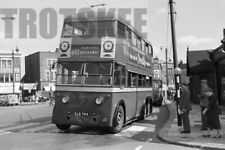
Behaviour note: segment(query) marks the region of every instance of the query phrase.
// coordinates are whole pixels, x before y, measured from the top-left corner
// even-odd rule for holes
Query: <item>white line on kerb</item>
[[[3,135],[11,133],[12,132],[3,132],[5,133],[0,133],[0,136]]]
[[[143,146],[141,145],[137,147],[136,146],[135,150],[139,150],[142,149]]]

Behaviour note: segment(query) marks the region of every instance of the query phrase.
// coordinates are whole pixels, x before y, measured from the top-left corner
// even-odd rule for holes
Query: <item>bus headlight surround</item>
[[[68,95],[65,95],[62,99],[62,101],[64,104],[69,102],[70,98]]]
[[[65,52],[69,49],[70,45],[69,42],[65,41],[63,41],[60,45],[60,49],[64,52]]]
[[[112,52],[114,45],[112,41],[106,41],[103,45],[104,51],[107,52]]]
[[[102,103],[104,100],[104,98],[100,96],[95,99],[95,103],[98,105],[102,104]]]

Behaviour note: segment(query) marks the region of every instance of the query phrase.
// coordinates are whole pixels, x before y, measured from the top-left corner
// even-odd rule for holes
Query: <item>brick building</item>
[[[20,88],[21,70],[21,53],[17,50],[15,51],[0,51],[0,95],[9,94],[17,94],[21,93]]]
[[[55,52],[36,52],[25,57],[25,75],[23,79],[23,82],[26,83],[32,83],[36,85],[36,88],[32,90],[24,91],[25,96],[27,95],[34,94],[35,91],[50,91],[50,89],[54,90],[55,89],[56,69],[52,68],[53,64],[56,62],[57,56]]]

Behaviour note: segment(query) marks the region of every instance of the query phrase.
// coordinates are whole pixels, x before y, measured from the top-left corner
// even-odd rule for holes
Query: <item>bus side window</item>
[[[115,63],[114,74],[114,85],[118,86],[122,86],[120,85],[125,86],[126,84],[126,68],[123,66],[116,64]]]
[[[127,81],[128,87],[135,87],[137,84],[137,77],[135,73],[128,72],[128,76]]]
[[[68,69],[66,68],[65,67],[63,71],[64,81],[63,79],[64,83],[64,84],[68,84]]]
[[[131,77],[132,73],[130,72],[128,72],[128,76],[127,81],[128,87],[131,87]]]
[[[126,70],[125,66],[122,66],[121,75],[121,83],[122,81],[121,85],[126,86]]]
[[[119,66],[115,64],[114,73],[114,85],[119,86],[120,84],[120,78],[121,70],[121,66]]]
[[[132,72],[131,83],[131,87],[133,87],[137,86],[137,75],[133,73]]]
[[[147,76],[145,77],[146,83],[147,88],[148,87],[152,87],[152,77]]]

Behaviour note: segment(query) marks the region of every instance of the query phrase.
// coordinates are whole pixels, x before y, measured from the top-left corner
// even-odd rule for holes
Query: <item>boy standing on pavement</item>
[[[203,79],[202,81],[201,79],[201,89],[200,100],[201,114],[202,126],[202,130],[205,131],[207,130],[207,115],[206,115],[202,112],[207,108],[209,103],[207,93],[212,91],[208,86],[207,80]]]
[[[190,97],[190,93],[188,88],[187,83],[182,83],[181,88],[181,96],[179,108],[181,110],[181,114],[183,125],[183,131],[179,132],[182,133],[191,133],[190,123],[189,116],[189,111],[192,110]]]

